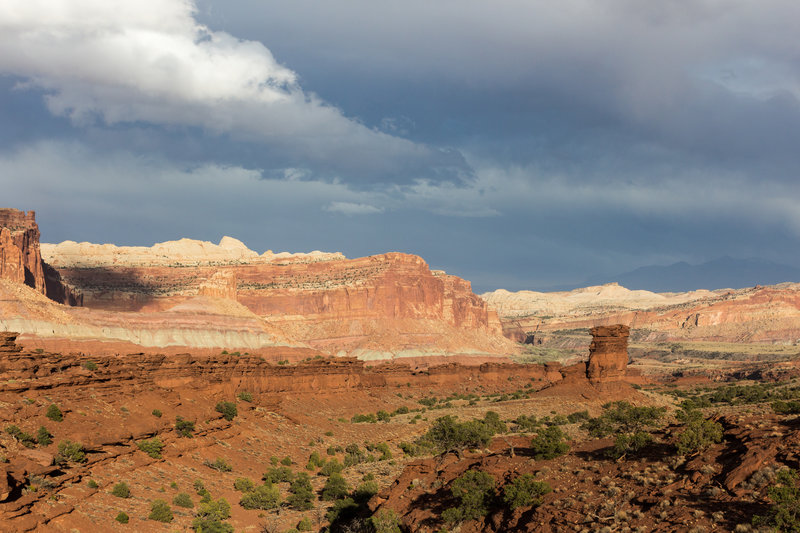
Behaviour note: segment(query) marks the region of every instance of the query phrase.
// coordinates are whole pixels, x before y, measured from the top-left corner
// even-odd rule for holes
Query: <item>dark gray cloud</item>
[[[543,287],[680,260],[698,263],[724,254],[800,265],[799,156],[795,145],[800,133],[800,42],[794,37],[800,4],[786,0],[673,0],[644,3],[632,0],[508,1],[365,1],[199,0],[195,14],[183,2],[143,1],[134,12],[109,13],[105,1],[80,0],[76,5],[95,17],[67,27],[80,47],[52,50],[32,30],[71,21],[34,15],[48,3],[18,1],[18,16],[5,23],[0,68],[0,167],[5,199],[15,207],[38,209],[45,238],[143,244],[184,236],[215,240],[227,233],[259,250],[341,250],[351,256],[395,250],[422,254],[432,265],[472,279],[478,289]],[[135,60],[113,46],[100,46],[93,30],[99,27],[121,32],[146,60]],[[137,26],[157,31],[159,39],[136,37]],[[120,66],[133,72],[120,83]]]

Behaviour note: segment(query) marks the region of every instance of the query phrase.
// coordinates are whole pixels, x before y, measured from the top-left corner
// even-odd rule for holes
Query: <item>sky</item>
[[[0,206],[36,210],[43,240],[146,245],[184,237],[215,241],[228,234],[258,251],[341,251],[350,258],[397,250],[422,256],[432,266],[472,281],[474,290],[543,288],[680,260],[698,264],[719,257],[758,258],[800,267],[800,42],[795,35],[800,6],[796,0],[559,0],[404,0],[323,2],[307,0],[0,0]]]

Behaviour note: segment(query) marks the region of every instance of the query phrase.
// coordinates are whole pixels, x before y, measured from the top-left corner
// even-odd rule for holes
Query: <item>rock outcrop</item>
[[[481,295],[487,302],[498,310],[506,337],[522,343],[531,333],[538,338],[545,338],[552,332],[589,328],[599,324],[609,325],[621,323],[629,325],[635,331],[637,341],[651,342],[703,341],[708,342],[792,344],[800,339],[800,283],[784,283],[772,286],[707,291],[703,290],[684,293],[653,293],[646,291],[631,291],[615,284],[584,288],[569,292],[543,293],[524,291],[514,293],[498,291]]]
[[[627,326],[618,324],[611,326],[596,326],[591,329],[592,341],[589,349],[590,353],[586,366],[586,376],[592,384],[600,384],[618,381],[625,377],[628,361],[627,345],[630,330]]]
[[[469,282],[441,271],[432,271],[421,257],[398,252],[348,260],[340,253],[256,253],[237,240],[226,236],[218,244],[188,239],[159,243],[151,247],[123,247],[66,241],[57,245],[39,244],[39,230],[33,214],[8,209],[0,211],[0,222],[4,227],[0,236],[0,282],[24,283],[57,302],[85,307],[79,312],[56,308],[16,288],[0,283],[0,329],[19,329],[25,341],[46,339],[48,344],[34,344],[44,349],[89,349],[90,343],[104,343],[99,352],[130,350],[130,346],[148,348],[223,349],[249,351],[284,345],[308,348],[329,354],[367,359],[455,355],[504,356],[517,350],[515,344],[504,338],[497,314],[479,297],[473,293]],[[85,348],[73,346],[75,342],[84,343]]]
[[[159,244],[151,248],[130,248],[70,243],[43,246],[45,257],[68,283],[82,291],[84,306],[94,310],[151,313],[172,310],[199,296],[222,298],[237,302],[294,341],[331,354],[351,354],[363,359],[382,359],[398,356],[465,354],[509,354],[516,347],[504,338],[498,317],[482,299],[473,293],[469,282],[440,271],[432,271],[421,257],[400,253],[390,253],[355,259],[346,259],[340,254],[256,254],[234,239],[224,239],[219,245],[195,241]]]
[[[6,279],[28,285],[42,294],[46,294],[45,279],[39,243],[40,234],[38,226],[35,221],[35,211],[26,212],[13,209],[2,208],[0,212],[0,279]]]
[[[294,364],[271,364],[260,356],[233,354],[217,354],[213,356],[146,354],[104,356],[92,355],[93,371],[87,372],[85,365],[87,357],[79,354],[70,355],[23,349],[15,344],[18,333],[0,331],[0,373],[9,380],[0,384],[0,392],[22,393],[37,390],[71,389],[82,390],[90,387],[99,394],[115,395],[118,390],[159,387],[224,390],[232,394],[241,388],[260,394],[308,393],[329,394],[349,390],[393,387],[458,389],[467,386],[491,385],[511,392],[526,383],[538,381],[542,387],[552,376],[543,365],[523,365],[511,363],[484,363],[480,365],[464,365],[456,363],[444,363],[424,366],[398,361],[371,366],[355,358],[309,357]],[[280,361],[297,359],[291,355],[297,348],[277,347]],[[307,350],[300,350],[304,356],[314,353]]]
[[[81,305],[82,301],[80,294],[62,282],[60,275],[42,260],[40,248],[40,232],[35,219],[35,211],[26,212],[8,208],[0,208],[0,278],[27,285],[36,291],[55,301],[69,305]]]

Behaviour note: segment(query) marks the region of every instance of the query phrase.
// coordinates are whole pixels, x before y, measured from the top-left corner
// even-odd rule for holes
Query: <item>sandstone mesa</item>
[[[39,244],[39,231],[33,215],[8,209],[5,214],[2,278],[14,283],[0,285],[4,303],[0,305],[0,328],[19,332],[29,344],[59,350],[87,347],[106,353],[162,348],[226,349],[256,351],[277,346],[291,346],[315,349],[326,354],[355,355],[363,359],[455,355],[504,356],[515,351],[515,345],[503,337],[497,314],[471,290],[470,282],[433,270],[418,256],[394,252],[349,260],[339,253],[256,253],[234,238],[224,237],[218,244],[188,239],[158,243],[150,247],[124,247],[67,241],[56,245]],[[33,281],[27,285],[50,300],[33,295],[15,285],[26,281],[23,272],[31,272]],[[52,272],[57,290],[44,291],[44,271]]]

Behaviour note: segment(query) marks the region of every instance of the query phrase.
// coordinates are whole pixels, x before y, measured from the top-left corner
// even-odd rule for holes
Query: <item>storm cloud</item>
[[[120,2],[19,0],[0,5],[0,171],[6,205],[38,209],[45,240],[80,239],[142,244],[185,236],[214,240],[228,233],[258,250],[340,250],[351,256],[395,250],[422,254],[432,265],[472,279],[477,289],[542,287],[674,261],[700,262],[724,255],[763,258],[799,266],[800,130],[800,43],[795,36],[800,5],[792,1],[674,0],[641,3],[632,0],[502,1],[351,1],[333,3],[226,0]]]

